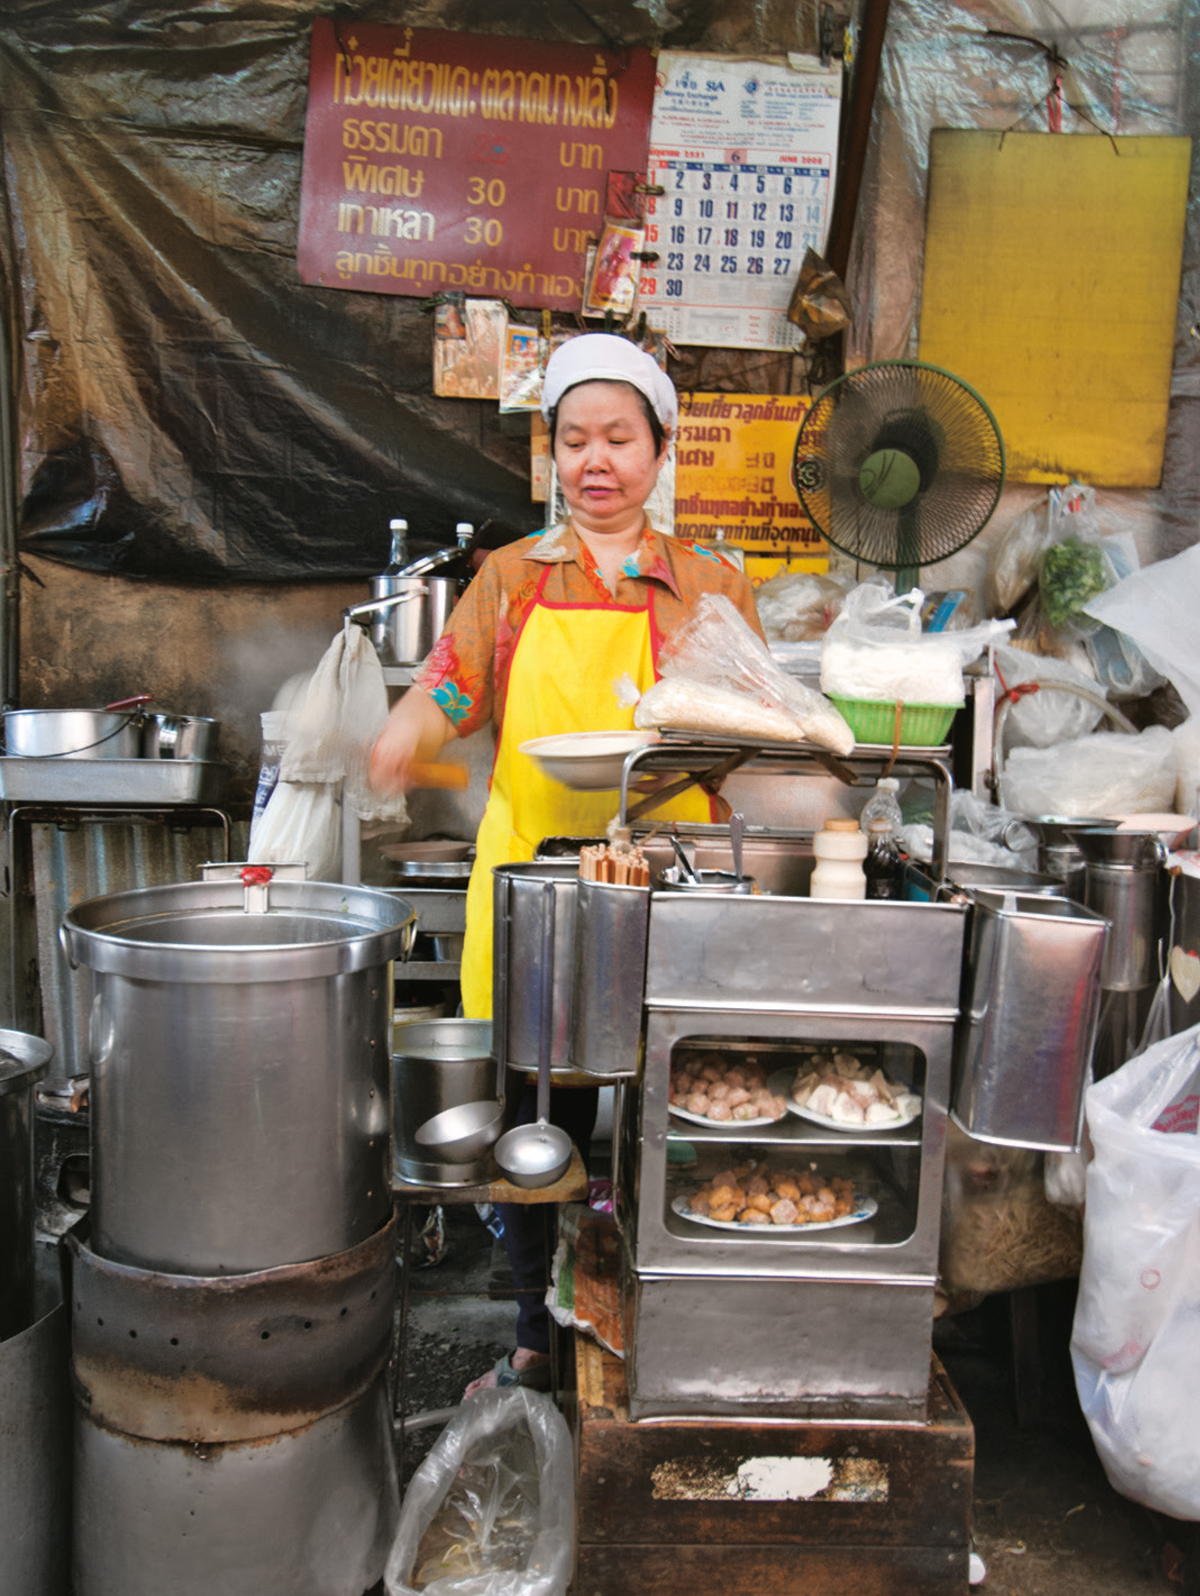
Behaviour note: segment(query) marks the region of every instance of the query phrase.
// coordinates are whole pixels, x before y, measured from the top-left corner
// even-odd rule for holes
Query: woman
[[[541,403],[569,521],[492,552],[470,585],[411,689],[397,702],[373,750],[369,775],[378,788],[404,787],[410,764],[431,760],[452,739],[494,721],[498,740],[489,798],[477,837],[476,860],[469,885],[461,980],[465,1015],[490,1018],[492,974],[492,867],[533,858],[540,840],[550,835],[601,836],[614,813],[612,793],[576,793],[549,779],[519,745],[537,736],[631,727],[633,711],[615,698],[613,681],[628,673],[643,692],[656,679],[659,648],[706,591],[724,592],[761,636],[752,590],[744,575],[710,552],[662,535],[649,526],[644,507],[664,463],[679,411],[674,387],[652,358],[623,337],[587,333],[563,344],[548,361]],[[520,1299],[516,1352],[476,1384],[546,1384],[550,1323],[539,1293]],[[504,1208],[505,1240],[517,1288],[531,1284],[541,1271],[541,1224],[535,1210]],[[596,1091],[553,1091],[551,1115],[585,1153],[596,1113]],[[660,816],[705,821],[712,819],[710,800],[697,790],[663,806]],[[534,1119],[532,1092],[526,1091],[517,1122]]]

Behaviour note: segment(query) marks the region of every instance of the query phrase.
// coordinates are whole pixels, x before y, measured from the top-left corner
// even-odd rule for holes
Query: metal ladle
[[[733,870],[737,885],[734,890],[739,890],[743,877],[743,852],[744,818],[740,812],[733,812],[730,817],[730,836]]]
[[[517,1126],[506,1132],[495,1145],[494,1157],[502,1173],[512,1184],[525,1188],[540,1188],[554,1184],[569,1168],[572,1155],[572,1143],[565,1131],[548,1122],[552,1029],[552,1006],[555,906],[555,882],[547,879],[543,885],[543,909],[536,1123]]]

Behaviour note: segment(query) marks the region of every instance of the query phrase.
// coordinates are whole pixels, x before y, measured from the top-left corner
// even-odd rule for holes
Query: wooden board
[[[997,417],[1005,443],[1010,481],[1051,482],[1077,479],[1099,486],[1157,486],[1161,477],[1182,253],[1191,140],[1177,137],[999,133],[938,129],[931,134],[929,195],[920,328],[920,358],[962,378],[979,392]]]
[[[573,1596],[727,1596],[783,1596],[960,1596],[966,1592],[975,1437],[971,1421],[935,1359],[932,1374],[928,1423],[846,1423],[685,1420],[632,1424],[628,1421],[623,1364],[591,1342],[576,1338],[579,1546]]]
[[[395,1201],[431,1204],[465,1204],[500,1203],[525,1205],[554,1204],[586,1200],[588,1187],[587,1173],[578,1149],[573,1146],[571,1162],[565,1174],[554,1185],[538,1188],[526,1188],[517,1186],[497,1175],[495,1180],[468,1186],[445,1186],[421,1184],[392,1177],[392,1190]]]

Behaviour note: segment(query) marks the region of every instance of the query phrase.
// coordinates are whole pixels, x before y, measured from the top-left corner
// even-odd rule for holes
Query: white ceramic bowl
[[[547,775],[574,790],[587,791],[615,790],[619,787],[624,760],[631,751],[654,740],[653,732],[634,730],[615,730],[573,733],[528,740],[520,745],[520,751],[536,760]]]

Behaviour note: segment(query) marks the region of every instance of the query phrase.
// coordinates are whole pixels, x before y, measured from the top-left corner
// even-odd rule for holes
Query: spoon
[[[684,877],[696,884],[700,884],[700,877],[697,871],[689,859],[677,834],[672,833],[669,838],[673,850]]]
[[[730,835],[733,869],[736,880],[740,885],[743,877],[743,851],[744,817],[740,812],[733,812],[730,817]]]
[[[550,878],[543,883],[543,909],[536,1123],[517,1126],[506,1132],[495,1144],[494,1158],[502,1173],[512,1184],[525,1188],[540,1188],[554,1184],[568,1170],[572,1155],[572,1142],[566,1132],[548,1122],[552,1029],[552,1005],[555,905],[555,882]]]

